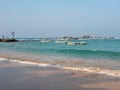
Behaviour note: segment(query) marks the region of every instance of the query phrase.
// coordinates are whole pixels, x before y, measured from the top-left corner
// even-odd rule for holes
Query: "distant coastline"
[[[55,39],[59,40],[57,39],[70,40],[89,40],[93,39],[91,40],[96,39],[102,40],[115,39],[120,39],[120,37],[109,37],[99,36],[95,37],[88,35],[82,35],[84,36],[77,37],[73,36],[69,36],[57,37],[51,37],[47,38],[49,37],[39,38],[15,38],[13,35],[13,38],[4,37],[4,35],[1,39],[0,37],[0,42],[19,42],[23,41],[21,42],[28,41],[39,41],[43,39],[57,40]]]

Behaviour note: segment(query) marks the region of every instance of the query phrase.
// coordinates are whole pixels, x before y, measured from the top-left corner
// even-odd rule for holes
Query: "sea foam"
[[[68,70],[79,71],[83,71],[93,73],[101,74],[115,77],[120,77],[120,70],[114,70],[106,69],[102,69],[98,67],[85,67],[81,66],[77,67],[67,66],[63,66],[59,64],[55,64],[45,63],[30,61],[25,61],[14,59],[12,59],[0,58],[0,61],[6,60],[7,61],[18,63],[30,65],[33,65],[43,67],[52,67],[60,69]]]
[[[102,74],[115,77],[120,77],[120,70],[115,70],[103,69],[96,67],[65,67],[62,69],[70,70],[83,71],[90,72],[91,73],[95,73]]]
[[[40,63],[28,61],[26,61],[14,60],[10,59],[11,62],[15,62],[24,64],[33,65],[45,67],[49,66],[49,64],[47,63]]]
[[[6,58],[0,58],[0,61],[8,60]]]

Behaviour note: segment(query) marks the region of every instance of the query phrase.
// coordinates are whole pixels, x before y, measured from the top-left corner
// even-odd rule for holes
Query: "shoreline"
[[[59,69],[64,70],[68,71],[66,70],[75,71],[81,72],[79,71],[87,72],[95,74],[97,74],[109,76],[116,77],[120,78],[120,70],[113,70],[107,69],[103,69],[99,67],[90,67],[78,66],[80,67],[76,66],[68,66],[62,65],[67,62],[58,61],[53,63],[48,62],[44,62],[31,60],[27,60],[13,59],[9,59],[2,57],[1,56],[0,61],[7,61],[15,63],[19,63],[22,64],[35,66],[40,67],[56,68]],[[76,63],[78,63],[77,61]]]
[[[120,78],[103,75],[86,72],[79,71],[63,70],[51,67],[39,67],[31,65],[24,64],[12,62],[6,61],[0,61],[0,73],[1,71],[0,78],[1,81],[0,86],[0,90],[14,90],[42,90],[40,89],[49,90],[119,90],[120,80]],[[114,86],[114,87],[112,86],[113,84]]]

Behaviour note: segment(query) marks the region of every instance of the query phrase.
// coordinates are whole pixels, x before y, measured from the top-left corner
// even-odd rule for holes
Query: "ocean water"
[[[11,43],[0,43],[0,49],[5,50],[9,50],[13,51],[22,52],[37,54],[51,55],[64,56],[80,58],[87,59],[95,59],[99,60],[97,59],[104,60],[102,59],[108,60],[106,59],[111,60],[120,60],[120,40],[84,40],[88,42],[88,44],[86,45],[73,45],[61,44],[57,44],[53,42],[55,41],[47,43],[42,43],[38,41],[21,42]]]
[[[27,61],[32,61],[32,64],[34,61],[34,64],[39,63],[40,65],[40,61],[42,62],[46,62],[52,65],[56,66],[60,68],[70,69],[81,70],[81,67],[87,67],[88,71],[93,72],[103,71],[103,69],[106,70],[112,70],[112,75],[117,73],[119,75],[120,73],[120,40],[114,39],[108,39],[100,40],[96,39],[92,40],[83,40],[81,41],[86,41],[88,42],[87,45],[74,45],[60,44],[56,44],[54,41],[54,39],[52,39],[52,42],[47,43],[43,43],[38,40],[34,41],[33,39],[29,39],[29,41],[22,42],[4,43],[0,42],[0,55],[6,57],[4,58],[16,59],[16,58],[22,61],[24,60],[24,64]],[[116,71],[117,69],[117,72]]]

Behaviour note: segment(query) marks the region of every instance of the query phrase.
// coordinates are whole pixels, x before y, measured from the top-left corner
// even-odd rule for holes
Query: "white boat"
[[[51,40],[45,39],[41,39],[40,42],[44,43],[51,42]]]
[[[84,41],[82,41],[78,43],[81,45],[86,45],[88,43]]]
[[[74,45],[76,43],[74,42],[67,42],[68,45]]]
[[[55,40],[55,43],[62,44],[67,43],[67,41],[65,40]]]
[[[82,42],[67,42],[68,45],[76,45],[74,44],[82,45],[86,45],[88,43],[84,41],[80,41]]]

